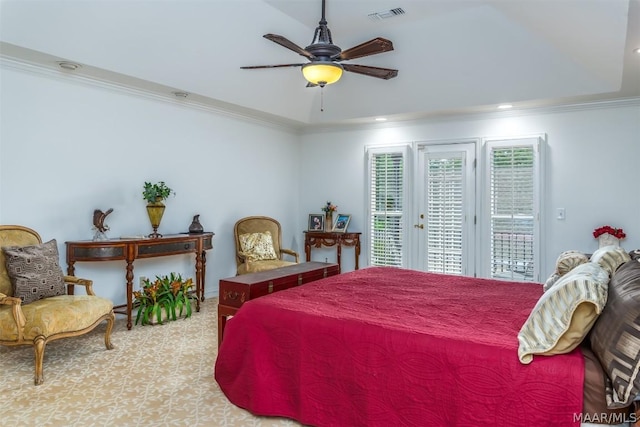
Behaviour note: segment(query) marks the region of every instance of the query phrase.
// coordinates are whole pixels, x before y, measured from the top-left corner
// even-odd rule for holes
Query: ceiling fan
[[[325,0],[322,0],[322,16],[318,26],[315,31],[312,43],[304,49],[282,36],[274,34],[265,34],[263,37],[295,52],[307,58],[311,62],[273,65],[247,66],[239,68],[243,69],[278,68],[285,67],[302,67],[302,73],[309,83],[307,86],[323,86],[334,83],[340,79],[343,70],[387,80],[397,76],[399,70],[354,64],[341,64],[342,61],[354,59],[394,50],[392,42],[384,38],[378,37],[343,51],[337,46],[333,44],[331,33],[327,26],[327,22],[325,18]]]

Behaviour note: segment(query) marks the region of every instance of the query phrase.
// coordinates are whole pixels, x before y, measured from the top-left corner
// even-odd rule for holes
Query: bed
[[[552,357],[536,356],[535,362],[525,365],[518,360],[518,332],[542,294],[540,284],[501,281],[428,273],[389,267],[372,267],[321,280],[247,302],[228,323],[215,365],[215,379],[231,402],[257,415],[289,417],[305,424],[317,426],[563,426],[580,426],[585,412],[607,410],[605,403],[598,408],[583,408],[583,404],[601,404],[604,398],[599,396],[584,398],[583,391],[604,389],[604,376],[598,363],[585,357],[582,349],[577,348],[569,353]],[[585,386],[585,379],[598,383]]]

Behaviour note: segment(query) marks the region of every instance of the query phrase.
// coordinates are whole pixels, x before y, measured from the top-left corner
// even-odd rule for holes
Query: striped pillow
[[[607,301],[607,287],[609,280],[609,274],[596,263],[590,262],[578,266],[558,280],[549,290],[542,295],[518,334],[519,345],[518,354],[521,363],[528,364],[533,360],[533,355],[551,355],[568,353],[578,346],[590,330]]]
[[[556,268],[554,273],[548,278],[543,286],[543,290],[546,292],[563,276],[572,270],[576,267],[589,261],[589,257],[580,251],[573,250],[569,250],[561,253],[556,260]]]
[[[562,276],[569,272],[579,265],[583,264],[589,261],[589,258],[583,253],[579,251],[574,250],[570,250],[564,252],[560,254],[556,262],[556,273],[560,276]]]
[[[557,273],[554,272],[545,282],[543,286],[543,291],[545,292],[549,290],[560,278],[561,276]]]
[[[591,262],[597,263],[607,271],[611,277],[618,267],[631,259],[629,254],[625,250],[618,246],[611,245],[600,248],[594,252],[591,258]]]

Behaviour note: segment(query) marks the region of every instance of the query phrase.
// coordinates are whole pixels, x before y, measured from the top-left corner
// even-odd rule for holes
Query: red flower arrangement
[[[594,238],[597,238],[602,235],[607,233],[619,239],[624,239],[626,236],[622,228],[614,228],[610,226],[606,225],[595,229],[593,233]]]

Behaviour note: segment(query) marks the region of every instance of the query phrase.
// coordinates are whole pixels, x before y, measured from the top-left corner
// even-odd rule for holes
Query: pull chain
[[[322,113],[324,111],[323,106],[323,95],[324,85],[320,87],[321,93],[321,107],[320,109]]]

